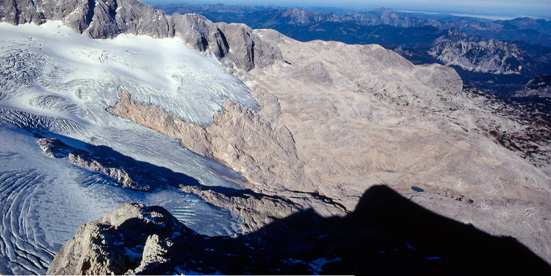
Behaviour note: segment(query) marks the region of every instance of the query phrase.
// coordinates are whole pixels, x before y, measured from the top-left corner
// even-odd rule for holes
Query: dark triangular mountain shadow
[[[198,234],[179,222],[161,207],[144,207],[143,218],[134,217],[115,227],[107,225],[102,221],[97,225],[103,241],[96,240],[109,254],[100,256],[102,262],[115,264],[117,273],[136,273],[131,270],[140,267],[138,274],[223,274],[227,275],[262,274],[295,274],[400,275],[551,275],[551,266],[513,238],[492,236],[477,229],[434,213],[417,205],[386,186],[374,186],[366,191],[354,212],[344,217],[323,218],[311,210],[302,211],[281,220],[276,220],[256,232],[234,238],[226,237],[210,237]],[[142,264],[140,258],[131,259],[125,255],[129,248],[136,249],[135,254],[147,254],[148,263]],[[153,213],[163,214],[161,222],[148,219]],[[154,250],[147,244],[153,235],[157,235]],[[125,243],[115,243],[122,237]]]
[[[396,274],[449,275],[508,274],[525,275],[551,275],[551,266],[512,237],[495,237],[477,229],[473,226],[464,224],[434,213],[412,202],[385,185],[373,186],[365,192],[354,212],[343,218],[322,218],[310,209],[271,224],[256,232],[241,238],[259,246],[251,258],[252,273],[275,273],[273,272],[294,273],[348,274],[363,275]]]

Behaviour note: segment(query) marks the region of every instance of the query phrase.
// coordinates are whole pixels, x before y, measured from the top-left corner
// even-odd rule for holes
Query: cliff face
[[[275,60],[281,58],[281,53],[265,43],[247,26],[240,24],[212,23],[202,16],[191,14],[169,16],[164,13],[136,0],[113,0],[99,1],[91,0],[75,1],[69,0],[55,1],[39,0],[35,1],[25,0],[12,0],[4,2],[0,10],[0,17],[2,21],[14,24],[34,23],[41,24],[48,20],[59,20],[72,29],[89,37],[102,39],[111,38],[123,33],[150,36],[155,38],[178,37],[192,48],[212,55],[231,66],[242,69],[249,70],[256,66],[263,67],[270,65]]]

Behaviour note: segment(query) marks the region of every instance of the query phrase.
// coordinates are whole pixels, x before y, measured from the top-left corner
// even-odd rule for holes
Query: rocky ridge
[[[498,74],[525,74],[534,70],[530,67],[536,66],[536,61],[531,58],[526,52],[515,44],[510,42],[506,42],[493,39],[487,40],[479,37],[467,35],[456,30],[449,30],[446,35],[440,37],[435,40],[432,47],[428,51],[429,55],[437,59],[447,66],[455,65],[460,67],[465,70],[476,72]]]
[[[74,165],[100,173],[114,180],[124,188],[142,191],[152,191],[170,186],[180,187],[183,192],[196,195],[211,204],[231,211],[242,220],[241,231],[246,234],[257,230],[267,225],[275,219],[280,219],[291,215],[312,205],[309,201],[316,201],[315,197],[306,195],[300,195],[293,201],[277,196],[271,196],[247,190],[238,190],[220,187],[211,187],[203,185],[191,177],[146,163],[134,160],[107,148],[90,145],[84,150],[70,146],[55,138],[42,138],[37,141],[46,155],[52,158],[66,159]]]
[[[97,1],[93,0],[79,1],[65,0],[61,1],[35,0],[15,0],[13,1],[5,1],[0,8],[0,15],[1,21],[16,24],[32,23],[39,24],[43,23],[47,20],[60,20],[70,28],[91,38],[103,39],[112,38],[122,33],[138,35],[147,35],[155,38],[178,37],[192,48],[211,55],[237,68],[249,70],[257,66],[262,67],[270,65],[275,60],[281,58],[281,54],[275,49],[266,44],[254,34],[250,28],[241,24],[212,23],[202,16],[194,14],[175,14],[171,16],[150,6],[135,0],[115,0]]]
[[[349,44],[379,44],[386,48],[399,52],[414,64],[439,63],[456,68],[466,85],[501,95],[506,95],[520,88],[533,77],[549,74],[551,70],[550,64],[551,48],[550,24],[544,19],[519,18],[512,20],[486,21],[470,17],[460,17],[448,15],[433,15],[397,12],[384,8],[366,12],[352,12],[347,14],[319,13],[298,9],[289,9],[273,7],[246,7],[219,5],[201,5],[171,4],[155,6],[167,12],[198,13],[215,22],[237,22],[244,23],[254,28],[267,28],[274,29],[299,41],[310,41],[318,39],[329,41],[339,41]]]
[[[527,83],[523,89],[517,91],[512,94],[513,97],[547,97],[547,98],[551,97],[551,76],[543,76],[532,79]]]
[[[114,159],[97,156],[95,156],[85,151],[73,148],[54,138],[41,138],[37,142],[46,155],[52,158],[59,158],[68,159],[73,164],[80,167],[100,172],[112,178],[124,188],[149,191],[154,186],[158,187],[160,184],[157,179],[139,179],[139,181],[133,180],[123,165],[113,163],[121,161],[119,160],[115,161]]]

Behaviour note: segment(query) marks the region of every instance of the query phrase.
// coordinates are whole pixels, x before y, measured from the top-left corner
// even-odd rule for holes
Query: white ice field
[[[0,22],[0,274],[44,274],[55,253],[76,231],[81,224],[104,215],[120,203],[135,202],[163,206],[189,227],[201,233],[212,235],[232,235],[239,231],[240,221],[228,211],[211,206],[194,196],[185,194],[174,188],[152,192],[138,192],[119,188],[109,179],[100,174],[74,166],[66,160],[50,158],[43,154],[33,133],[39,133],[46,137],[55,137],[74,147],[85,149],[86,144],[107,146],[120,153],[135,159],[191,176],[206,185],[240,188],[237,184],[226,179],[242,178],[239,174],[214,161],[197,155],[180,146],[177,140],[110,114],[104,110],[117,102],[119,88],[131,93],[136,101],[155,104],[188,120],[203,125],[210,124],[215,113],[220,110],[225,97],[254,110],[257,105],[244,84],[223,70],[213,58],[206,57],[190,49],[177,39],[154,39],[143,36],[121,35],[111,40],[92,40],[74,32],[55,20],[39,26],[28,24],[16,26]]]

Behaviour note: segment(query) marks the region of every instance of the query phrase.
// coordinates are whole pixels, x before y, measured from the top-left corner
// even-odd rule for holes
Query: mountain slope
[[[396,53],[375,45],[352,45],[325,41],[299,42],[272,30],[254,30],[242,25],[213,23],[198,15],[166,15],[144,7],[138,1],[122,0],[97,4],[83,20],[83,31],[71,22],[72,15],[45,6],[46,2],[29,3],[31,17],[20,11],[16,22],[43,17],[69,22],[74,30],[90,36],[98,34],[115,36],[113,40],[90,40],[53,21],[40,25],[0,26],[14,33],[4,37],[8,47],[3,48],[2,73],[10,76],[1,103],[9,127],[19,127],[42,138],[58,138],[68,146],[92,152],[88,144],[110,147],[121,154],[195,178],[200,183],[170,183],[216,206],[226,206],[245,221],[255,215],[254,225],[241,228],[251,232],[297,209],[312,208],[323,216],[343,215],[354,209],[364,192],[372,186],[384,183],[426,208],[494,234],[513,236],[547,260],[551,260],[551,225],[547,218],[550,211],[551,171],[548,159],[525,156],[526,146],[511,149],[533,126],[531,122],[499,113],[506,105],[463,89],[463,83],[456,71],[441,65],[414,65]],[[216,67],[216,61],[192,51],[176,39],[158,39],[119,33],[157,34],[168,21],[168,30],[174,25],[174,35],[195,49],[218,58],[223,69]],[[540,140],[531,143],[543,157],[550,156],[549,129],[542,126]],[[200,110],[195,113],[213,120],[200,120],[190,114],[190,108]],[[224,226],[234,221],[224,216],[218,216]],[[155,64],[153,77],[147,77],[149,64]],[[77,41],[66,48],[55,46],[59,43]],[[187,98],[198,97],[192,105],[186,107]],[[45,12],[32,12],[35,4]],[[26,2],[16,1],[18,11]],[[155,15],[168,19],[147,20]],[[138,22],[150,22],[153,26],[145,26]],[[120,26],[124,21],[133,27]],[[202,73],[193,74],[198,67]]]
[[[191,12],[201,14],[216,22],[237,22],[244,23],[254,28],[271,28],[300,41],[322,40],[339,41],[350,44],[379,44],[388,49],[397,50],[415,64],[438,63],[456,68],[467,85],[501,95],[507,95],[519,89],[531,78],[551,73],[551,64],[549,60],[551,37],[547,33],[551,31],[548,21],[523,18],[504,21],[488,21],[472,18],[440,15],[431,17],[427,15],[398,12],[384,8],[368,12],[353,12],[343,15],[317,13],[299,9],[291,9],[271,7],[241,7],[218,5],[198,5],[173,4],[156,6],[170,13],[177,12]],[[513,78],[509,74],[517,74]]]
[[[496,102],[489,106],[485,98],[462,90],[461,80],[452,69],[436,65],[414,66],[395,53],[374,45],[363,46],[321,41],[301,43],[269,30],[255,30],[259,36],[280,48],[284,61],[262,69],[237,72],[238,77],[251,85],[252,92],[260,107],[258,111],[244,116],[226,104],[226,111],[217,116],[213,125],[201,130],[204,135],[197,135],[194,125],[181,122],[175,126],[158,124],[155,120],[139,116],[149,107],[123,100],[117,106],[115,114],[176,137],[189,149],[202,148],[244,174],[253,189],[290,198],[296,197],[293,186],[305,192],[316,192],[351,211],[362,191],[375,184],[385,183],[430,209],[452,216],[460,221],[472,223],[490,233],[512,235],[544,256],[550,253],[545,233],[550,226],[544,219],[548,210],[550,170],[548,160],[529,160],[523,153],[510,150],[494,139],[510,132],[525,133],[530,125],[495,113],[504,103]],[[286,127],[291,133],[297,158],[280,159],[256,150],[252,141],[263,141],[261,145],[277,145],[281,138],[258,130],[258,123],[263,121]],[[545,156],[549,155],[549,142],[545,137],[539,146]],[[323,214],[329,213],[322,204],[313,204],[314,209]],[[412,192],[413,187],[421,187],[423,193]],[[527,209],[532,210],[529,217],[524,215]],[[267,168],[257,164],[271,164]]]
[[[450,275],[507,273],[520,274],[528,272],[535,274],[548,274],[551,270],[549,265],[513,239],[505,237],[493,237],[469,225],[462,224],[437,215],[409,201],[385,186],[375,186],[366,191],[354,212],[344,217],[323,218],[310,210],[299,212],[270,224],[256,232],[234,238],[201,236],[180,223],[165,210],[157,206],[148,207],[136,204],[122,204],[103,217],[83,225],[58,254],[49,269],[48,274],[206,274],[329,274],[382,275],[402,273],[413,274],[445,274]]]

